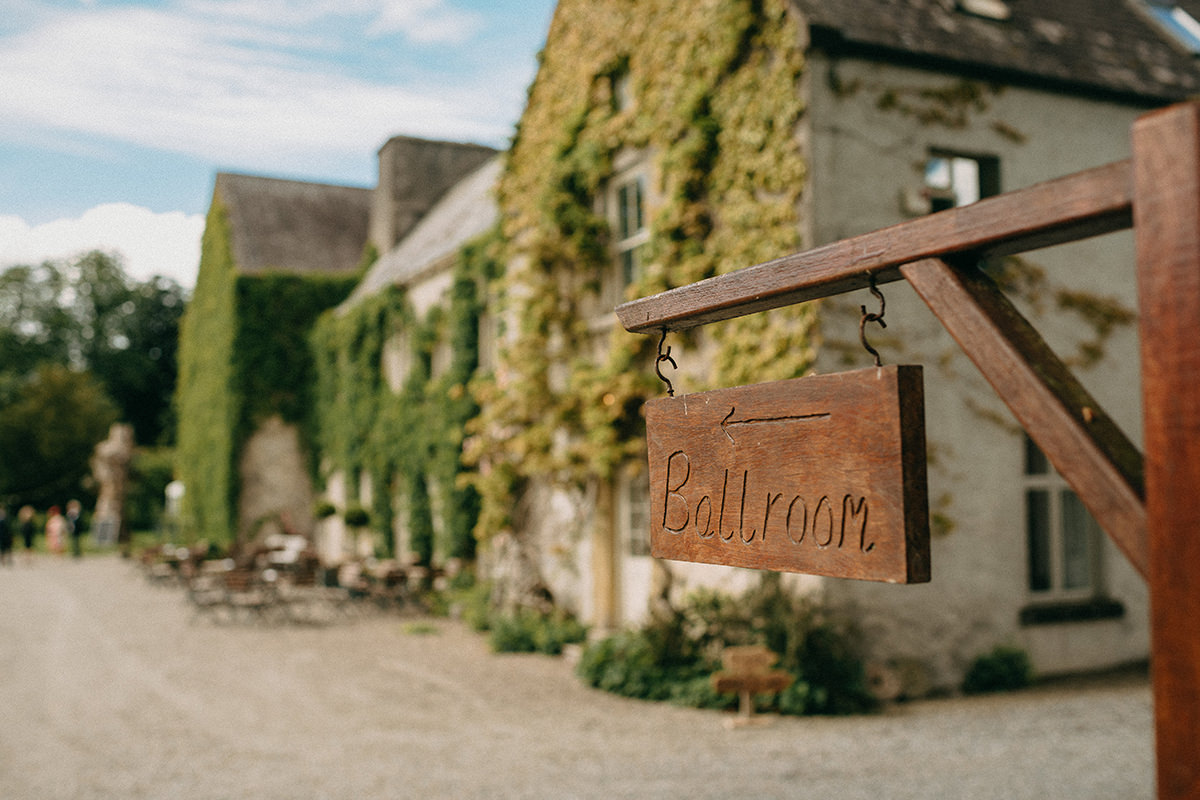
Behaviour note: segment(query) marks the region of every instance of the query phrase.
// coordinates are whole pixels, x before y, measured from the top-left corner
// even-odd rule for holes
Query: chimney
[[[451,187],[494,155],[494,149],[478,145],[426,140],[398,135],[388,140],[378,151],[379,179],[373,195],[369,238],[381,254],[391,250]]]

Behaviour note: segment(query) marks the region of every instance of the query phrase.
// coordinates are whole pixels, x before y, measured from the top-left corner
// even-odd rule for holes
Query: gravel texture
[[[150,585],[136,566],[111,556],[74,560],[46,557],[0,571],[0,798],[239,798],[953,798],[1124,799],[1153,797],[1152,707],[1148,685],[1137,679],[1066,685],[1004,696],[927,701],[900,705],[868,718],[777,718],[768,726],[728,730],[720,714],[616,698],[584,687],[561,658],[491,655],[484,639],[454,622],[378,614],[322,626],[225,624],[195,618],[181,590]]]

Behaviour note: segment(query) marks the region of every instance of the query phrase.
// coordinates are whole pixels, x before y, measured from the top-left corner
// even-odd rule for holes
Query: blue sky
[[[191,286],[198,258],[199,238],[215,172],[223,170],[365,186],[375,183],[375,151],[390,135],[403,134],[504,146],[518,117],[553,13],[554,0],[170,0],[158,3],[133,0],[0,0],[0,209],[0,267],[68,256],[93,247],[120,251],[135,277],[165,273]]]

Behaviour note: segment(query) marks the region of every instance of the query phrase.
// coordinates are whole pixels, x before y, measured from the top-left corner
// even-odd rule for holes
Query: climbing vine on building
[[[236,536],[237,457],[246,441],[266,419],[275,416],[304,430],[310,413],[313,366],[305,335],[321,312],[345,298],[355,282],[355,276],[239,272],[233,259],[227,210],[215,197],[206,224],[196,288],[182,323],[180,349],[178,474],[186,486],[185,513],[193,534],[214,542],[228,543]],[[303,444],[311,452],[311,436]]]
[[[215,200],[209,211],[202,240],[201,262],[196,286],[181,323],[177,393],[179,421],[177,456],[177,473],[187,488],[183,506],[188,526],[201,537],[220,536],[213,541],[225,541],[233,527],[235,401],[228,389],[232,382],[232,364],[229,357],[235,333],[234,268],[227,211]]]
[[[472,558],[478,501],[474,488],[459,480],[464,468],[459,457],[466,421],[479,412],[467,387],[479,364],[479,321],[483,312],[482,287],[488,275],[496,273],[494,234],[468,244],[460,253],[453,269],[449,302],[418,319],[402,287],[392,286],[346,308],[328,312],[316,326],[311,340],[317,366],[315,427],[325,470],[344,474],[353,492],[364,475],[372,488],[370,523],[393,551],[394,498],[399,497],[411,548],[420,563],[430,564],[436,550],[447,557]],[[391,359],[404,365],[396,387],[385,377],[389,346],[403,350]],[[444,537],[439,549],[435,541],[434,499],[441,504]],[[435,354],[441,349],[449,355],[435,370]]]
[[[608,309],[597,309],[600,290],[614,265],[609,224],[598,204],[620,155],[642,154],[654,182],[642,268],[625,297],[641,296],[761,262],[800,248],[799,206],[806,166],[795,133],[803,111],[799,83],[804,65],[798,29],[784,0],[709,0],[690,4],[684,24],[677,4],[662,0],[599,3],[560,2],[499,188],[508,270],[495,288],[505,326],[495,375],[474,384],[482,409],[466,454],[479,467],[475,482],[484,500],[478,531],[483,537],[505,528],[512,496],[524,479],[544,475],[575,483],[609,475],[640,452],[643,399],[661,390],[652,372],[654,340],[618,329]],[[721,385],[798,376],[812,365],[814,312],[811,306],[797,306],[715,325],[688,340],[689,350],[704,349],[707,373],[690,364],[690,375],[700,382]]]

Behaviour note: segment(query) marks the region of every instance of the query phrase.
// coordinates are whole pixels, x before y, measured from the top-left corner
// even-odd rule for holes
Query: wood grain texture
[[[972,265],[957,268],[939,259],[927,259],[904,266],[901,272],[967,354],[1028,433],[1106,531],[1144,577],[1148,569],[1142,455],[987,275]]]
[[[789,687],[794,680],[792,675],[783,671],[770,671],[760,674],[746,674],[717,672],[710,678],[714,689],[718,693],[733,693],[748,692],[752,694],[781,692]]]
[[[879,284],[900,279],[899,265],[921,259],[969,252],[978,257],[1009,254],[1128,228],[1131,223],[1131,182],[1129,161],[1122,161],[984,200],[967,206],[951,209],[842,241],[729,273],[621,305],[615,312],[626,329],[635,332],[678,330],[867,287],[871,273]]]
[[[1200,336],[1200,106],[1188,103],[1144,116],[1134,125],[1135,231],[1138,266],[1146,472],[1146,503],[1149,538],[1149,582],[1151,595],[1152,661],[1155,701],[1158,797],[1167,800],[1200,797]]]
[[[922,371],[919,366],[890,366],[651,400],[646,406],[651,506],[651,553],[656,557],[753,568],[902,583],[928,582],[930,575]]]

